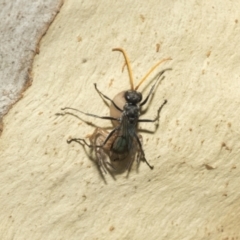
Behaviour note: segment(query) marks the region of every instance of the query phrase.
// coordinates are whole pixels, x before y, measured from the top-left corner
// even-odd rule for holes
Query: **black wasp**
[[[111,120],[117,123],[112,131],[109,132],[101,128],[96,128],[93,134],[89,137],[90,141],[90,145],[83,138],[73,138],[67,141],[68,143],[75,142],[86,145],[89,147],[94,149],[97,157],[99,166],[106,172],[107,164],[114,168],[112,162],[119,161],[129,158],[128,169],[130,169],[132,164],[135,159],[135,155],[138,162],[143,159],[151,170],[153,168],[146,159],[142,146],[142,137],[137,132],[137,124],[140,122],[154,122],[159,119],[160,111],[167,102],[167,100],[164,101],[158,110],[158,113],[155,119],[139,119],[141,107],[146,104],[155,87],[156,84],[164,72],[164,70],[157,75],[157,80],[150,90],[146,98],[142,101],[142,93],[137,91],[139,87],[153,71],[158,65],[172,58],[163,59],[151,68],[135,88],[134,87],[132,71],[129,60],[125,51],[121,48],[116,48],[112,51],[119,51],[123,53],[128,70],[131,86],[131,90],[125,91],[121,96],[125,99],[122,99],[125,103],[122,109],[117,103],[117,99],[114,97],[114,101],[99,91],[96,84],[94,84],[96,90],[101,96],[110,101],[112,106],[119,111],[119,114],[114,116],[99,116],[94,114],[86,113],[77,109],[68,107],[63,108],[60,110],[73,110],[92,117]],[[111,163],[106,160],[106,155],[109,156]],[[70,113],[66,112],[60,115],[68,114],[75,115]]]

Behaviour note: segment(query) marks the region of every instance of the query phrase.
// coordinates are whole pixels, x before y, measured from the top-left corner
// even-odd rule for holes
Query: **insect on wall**
[[[134,162],[136,162],[139,166],[140,161],[144,161],[152,170],[153,168],[147,160],[142,145],[143,140],[142,137],[137,131],[137,126],[139,122],[155,122],[159,120],[160,113],[163,107],[168,102],[165,99],[158,110],[157,115],[154,119],[139,119],[141,107],[147,103],[157,84],[160,80],[164,72],[164,70],[157,74],[155,83],[154,83],[145,99],[143,101],[142,93],[137,91],[140,86],[159,65],[164,62],[171,59],[171,58],[164,59],[160,61],[151,68],[138,84],[135,88],[134,85],[132,70],[128,57],[124,50],[120,48],[116,48],[112,51],[120,51],[124,56],[128,71],[130,81],[131,89],[126,91],[123,91],[116,95],[113,100],[100,91],[97,87],[97,84],[94,84],[96,90],[102,98],[104,98],[111,102],[110,111],[110,116],[100,116],[93,114],[84,112],[75,108],[67,107],[60,109],[66,112],[56,114],[59,115],[64,115],[68,114],[76,116],[71,112],[67,112],[64,110],[69,110],[78,112],[87,116],[108,120],[112,120],[113,128],[111,131],[98,127],[94,131],[89,137],[90,144],[84,138],[72,138],[67,141],[69,143],[76,142],[85,146],[85,145],[92,149],[95,155],[95,158],[100,170],[104,172],[119,173],[128,170],[129,172]]]

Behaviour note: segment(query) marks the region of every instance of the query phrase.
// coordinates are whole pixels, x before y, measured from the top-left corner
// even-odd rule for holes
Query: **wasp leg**
[[[115,169],[109,161],[108,163],[107,158],[106,160],[108,154],[107,154],[110,150],[110,146],[106,145],[103,147],[98,147],[99,145],[102,146],[104,142],[104,140],[108,137],[109,133],[108,131],[100,128],[96,128],[93,134],[89,137],[91,143],[94,147],[95,154],[97,158],[99,168],[103,170],[106,174],[109,170],[108,166],[110,166],[114,171]]]
[[[158,81],[162,75],[165,71],[161,71],[163,72],[160,72],[156,82],[154,84],[151,88],[147,96],[144,101],[140,103],[140,106],[142,106],[146,104],[149,98],[153,92],[157,83],[158,83]],[[161,81],[166,77],[163,76],[160,81]]]
[[[147,103],[147,102],[149,98],[153,92],[155,87],[158,82],[158,80],[161,81],[166,77],[164,75],[160,80],[160,78],[166,71],[173,70],[170,68],[168,68],[164,70],[159,73],[158,74],[157,79],[153,86],[151,88],[148,95],[142,103],[140,103],[140,106],[142,106]]]
[[[81,120],[83,120],[77,115],[69,112],[65,112],[63,113],[57,113],[54,115],[58,116],[71,115]]]
[[[109,164],[105,161],[105,154],[103,150],[103,148],[96,147],[96,146],[93,142],[94,140],[95,144],[98,140],[99,141],[97,134],[99,135],[98,131],[98,127],[94,132],[90,139],[91,144],[88,143],[84,140],[86,139],[77,138],[73,138],[69,140],[67,140],[67,143],[70,144],[72,142],[76,142],[82,145],[85,145],[92,149],[94,149],[96,157],[97,157],[97,163],[99,168],[103,170],[106,175],[107,171],[107,166],[105,165]],[[93,136],[94,135],[95,140],[91,139]]]
[[[72,142],[76,142],[82,145],[86,145],[90,148],[93,148],[94,146],[87,143],[84,139],[78,138],[73,138],[69,140],[67,140],[68,145],[69,144]]]
[[[118,129],[118,127],[114,129],[113,129],[108,135],[104,141],[101,145],[97,145],[94,147],[102,147],[103,148],[105,146],[108,141]]]
[[[102,95],[100,96],[102,96],[108,100],[113,104],[115,108],[119,110],[121,112],[123,112],[123,110],[116,105],[114,101],[107,96],[102,93],[97,87],[97,85],[98,84],[94,83],[95,88],[98,93]]]
[[[145,154],[142,147],[142,144],[139,138],[136,133],[134,135],[138,143],[140,150],[142,154],[142,156],[144,160],[151,170],[154,168],[154,167],[150,165],[145,157]]]
[[[140,163],[142,152],[141,154],[141,150],[140,152],[138,151],[137,153],[136,160],[138,164]],[[142,146],[143,143],[143,139],[141,135],[139,133],[138,135],[139,141],[140,141]]]
[[[85,115],[97,118],[111,120],[115,120],[120,121],[120,120],[119,118],[115,118],[107,116],[99,116],[94,114],[86,113],[77,109],[69,107],[64,107],[66,108],[61,108],[61,110],[73,110],[81,113]],[[75,115],[68,112],[64,113],[76,116]],[[60,115],[59,113],[58,115]],[[62,113],[61,115],[63,115]]]
[[[159,120],[160,113],[163,107],[167,102],[167,100],[165,100],[158,110],[158,113],[155,119],[151,120],[152,119],[139,119],[138,122],[154,122],[158,120]]]
[[[78,138],[73,138],[69,140],[67,140],[68,145],[69,144],[72,142],[76,142],[82,145],[87,145],[89,148],[94,148],[95,151],[96,157],[97,155],[98,163],[99,168],[103,169],[104,172],[107,173],[105,163],[103,160],[102,155],[102,149],[100,150],[99,148],[95,148],[94,147],[94,145],[91,145],[87,143],[84,139]]]

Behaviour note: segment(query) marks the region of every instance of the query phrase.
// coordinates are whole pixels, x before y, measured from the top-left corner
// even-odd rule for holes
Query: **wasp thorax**
[[[124,111],[130,123],[135,123],[137,121],[139,114],[139,108],[138,106],[130,105],[127,103],[124,107]]]
[[[137,104],[141,102],[142,98],[142,94],[139,92],[128,90],[130,91],[126,91],[124,96],[127,102],[133,104]]]

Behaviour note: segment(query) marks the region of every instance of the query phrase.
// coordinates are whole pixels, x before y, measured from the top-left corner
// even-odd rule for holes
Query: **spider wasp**
[[[142,145],[142,136],[137,133],[137,124],[140,122],[155,122],[159,119],[160,113],[163,107],[167,102],[166,99],[159,108],[157,116],[153,119],[139,119],[141,107],[146,104],[154,90],[155,86],[165,71],[160,72],[157,76],[157,80],[151,88],[146,98],[143,101],[142,93],[137,91],[140,86],[155,69],[162,63],[168,60],[171,60],[171,58],[164,59],[160,61],[151,68],[138,84],[135,88],[134,86],[133,75],[129,59],[125,51],[121,48],[114,48],[113,51],[120,51],[124,56],[128,71],[131,88],[130,90],[124,91],[115,96],[114,100],[111,99],[99,90],[96,83],[94,85],[97,92],[104,98],[111,102],[110,111],[110,116],[100,116],[69,107],[62,108],[61,110],[71,110],[76,111],[88,116],[103,119],[112,120],[114,127],[110,132],[101,128],[96,128],[93,134],[89,136],[90,144],[85,141],[85,139],[79,138],[72,138],[66,143],[76,142],[80,144],[87,145],[89,148],[94,149],[100,169],[103,169],[105,173],[109,170],[109,166],[115,170],[114,163],[118,162],[127,161],[127,169],[130,170],[135,158],[139,164],[141,159],[148,165],[151,170],[154,167],[150,165],[147,160]],[[64,114],[58,114],[61,115],[70,114],[75,115],[66,111]],[[122,104],[118,104],[118,100],[122,102]],[[109,156],[110,162],[107,159]]]

